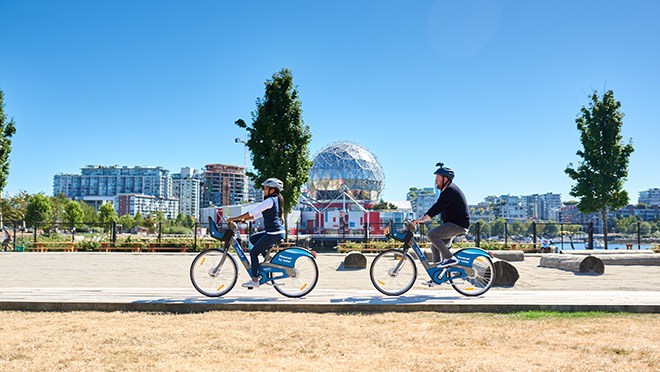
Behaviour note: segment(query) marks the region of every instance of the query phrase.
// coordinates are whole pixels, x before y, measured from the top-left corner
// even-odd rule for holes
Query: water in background
[[[553,241],[552,246],[558,247],[559,251],[566,250],[582,250],[586,249],[585,243],[578,243],[574,242],[572,248],[570,241],[564,240],[563,245],[562,245],[561,241]],[[626,244],[608,243],[608,250],[626,250]],[[634,250],[641,249],[637,247],[640,247],[643,249],[651,249],[655,247],[654,245],[643,244],[639,246],[637,244],[633,244],[632,249]],[[595,243],[594,250],[603,250],[602,242]]]

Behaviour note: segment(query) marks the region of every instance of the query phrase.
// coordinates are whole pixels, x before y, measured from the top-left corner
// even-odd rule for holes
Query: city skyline
[[[4,36],[0,72],[0,87],[5,93],[5,113],[16,122],[9,175],[4,194],[51,192],[53,174],[74,172],[85,164],[151,164],[169,169],[217,163],[243,165],[244,146],[233,141],[246,133],[233,123],[240,117],[248,122],[257,98],[264,96],[264,82],[282,68],[290,68],[302,102],[303,119],[311,131],[310,158],[330,143],[346,140],[365,146],[377,156],[385,176],[383,200],[404,200],[409,187],[432,187],[434,164],[441,161],[456,171],[456,181],[472,205],[490,195],[558,193],[567,201],[573,181],[562,171],[571,163],[578,163],[579,135],[574,120],[594,89],[601,93],[611,88],[623,107],[623,141],[634,140],[628,178],[624,185],[634,205],[641,191],[660,185],[654,162],[656,143],[660,135],[659,51],[660,25],[654,17],[660,10],[659,2],[559,1],[549,4],[521,1],[479,0],[471,2],[434,1],[407,3],[384,1],[375,4],[355,2],[220,3],[203,1],[194,4],[116,1],[112,3],[34,1],[20,2],[0,1],[0,31]]]
[[[115,164],[113,165],[88,165],[81,167],[81,171],[87,169],[100,167],[110,169],[112,168],[127,169],[139,168],[160,169],[168,173],[170,178],[181,177],[181,173],[174,173],[174,171],[160,166],[151,165],[135,166],[121,165]],[[494,197],[497,198],[505,196],[519,197],[536,196],[547,194],[554,194],[560,196],[562,205],[564,202],[578,201],[572,198],[564,199],[560,193],[554,193],[553,191],[543,192],[535,192],[531,194],[517,194],[507,193],[496,195],[486,195],[482,200],[468,203],[473,206],[482,203]],[[645,190],[640,190],[636,192],[639,200],[644,197],[649,198],[653,197],[653,200],[660,200],[660,189],[656,187],[651,187]],[[423,193],[434,189],[434,187],[418,186],[411,186],[405,196],[401,199],[381,199],[390,202],[399,202],[408,200],[407,195],[412,189],[416,189]],[[181,172],[187,171],[194,175],[200,179],[203,177],[203,169],[186,166],[180,168]],[[59,187],[55,186],[55,180],[51,189],[52,193],[43,193],[46,195],[57,196]],[[66,173],[60,172],[53,176],[55,179],[59,176],[80,176],[73,173]],[[242,166],[231,164],[214,164],[217,165],[242,168]],[[633,202],[631,196],[630,205],[635,205],[643,201]],[[182,178],[191,177],[188,174]]]

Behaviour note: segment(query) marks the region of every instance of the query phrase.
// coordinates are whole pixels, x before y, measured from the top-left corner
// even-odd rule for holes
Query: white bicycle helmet
[[[280,180],[276,178],[267,178],[262,184],[262,186],[271,187],[269,188],[274,188],[281,192],[283,189],[283,182]]]

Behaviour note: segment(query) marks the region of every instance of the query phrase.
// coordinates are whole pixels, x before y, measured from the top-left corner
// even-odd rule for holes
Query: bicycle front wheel
[[[236,261],[231,255],[227,254],[225,259],[221,266],[218,267],[225,253],[219,249],[209,249],[197,255],[193,261],[190,268],[190,276],[193,286],[201,293],[206,296],[213,297],[218,297],[223,295],[230,291],[236,283],[238,277],[238,273]]]
[[[285,278],[274,280],[274,288],[281,294],[288,297],[301,297],[306,295],[313,290],[318,281],[318,267],[314,259],[308,256],[299,256],[294,263],[294,275]]]
[[[412,258],[409,254],[397,249],[391,249],[383,252],[376,256],[373,261],[370,268],[370,276],[372,283],[377,290],[386,295],[397,296],[407,292],[413,285],[417,277],[417,271],[416,266]]]
[[[466,296],[477,296],[483,294],[491,288],[495,279],[495,268],[493,262],[490,257],[484,256],[478,256],[473,260],[471,268],[467,268],[465,271],[467,275],[464,277],[456,279],[450,279],[449,282],[456,291]],[[452,273],[450,270],[450,276]]]

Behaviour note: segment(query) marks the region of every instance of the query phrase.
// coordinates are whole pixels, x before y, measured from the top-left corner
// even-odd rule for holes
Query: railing
[[[158,224],[148,232],[128,233],[115,223],[99,224],[74,224],[60,223],[38,224],[28,227],[21,221],[4,221],[12,237],[8,247],[17,250],[50,251],[54,250],[75,251],[80,250],[103,251],[153,251],[161,247],[177,251],[200,250],[213,246],[222,246],[218,242],[211,239],[206,234],[208,223],[195,223],[190,234],[180,234],[175,237],[163,234],[163,224]],[[456,242],[466,239],[476,247],[533,250],[540,246],[543,234],[547,234],[554,246],[560,249],[590,249],[599,248],[604,245],[602,227],[592,224],[575,224],[533,221],[529,222],[475,221],[471,226],[467,236],[459,238]],[[310,228],[302,228],[298,225],[291,229],[288,237],[290,242],[296,242],[300,239],[311,239],[362,242],[366,243],[386,240],[385,231],[389,224],[380,222],[348,227],[345,223],[332,229]],[[659,249],[660,235],[657,224],[654,231],[653,225],[637,222],[627,226],[625,232],[618,232],[615,226],[610,226],[608,234],[608,243],[612,248],[625,249],[648,247]],[[440,223],[433,220],[419,226],[416,236],[418,242],[423,243],[427,241],[426,235],[427,231]],[[250,225],[244,225],[240,231],[244,236],[251,232]],[[397,223],[394,228],[402,228],[403,223]]]

